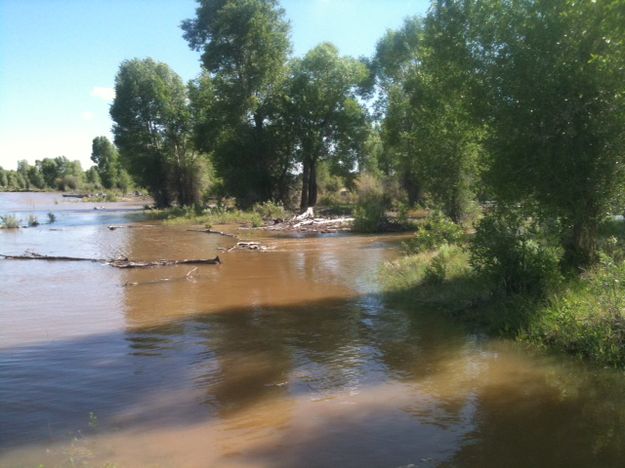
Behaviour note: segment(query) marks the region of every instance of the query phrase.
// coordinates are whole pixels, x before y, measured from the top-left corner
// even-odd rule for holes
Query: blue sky
[[[110,130],[112,123],[108,114],[115,74],[122,59],[150,57],[168,63],[185,81],[193,78],[200,72],[199,54],[190,50],[179,29],[181,20],[193,17],[196,6],[195,0],[0,0],[0,166],[14,170],[18,159],[27,159],[31,164],[37,159],[64,155],[71,159],[79,159],[85,168],[90,165],[91,140],[96,136],[105,135],[111,138]],[[424,14],[429,2],[425,0],[281,0],[291,25],[291,36],[295,55],[301,55],[322,41],[332,41],[344,55],[371,55],[377,41],[386,30],[399,27],[406,16]]]

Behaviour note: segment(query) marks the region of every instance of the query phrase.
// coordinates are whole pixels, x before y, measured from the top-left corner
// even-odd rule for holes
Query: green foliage
[[[20,226],[20,221],[15,215],[9,214],[4,216],[0,216],[0,227],[6,229],[12,229],[19,228]]]
[[[240,206],[251,206],[254,202],[274,199],[286,201],[293,179],[292,175],[293,163],[292,159],[293,143],[289,131],[290,122],[283,117],[281,109],[284,100],[287,57],[290,51],[289,25],[275,0],[200,0],[195,18],[183,21],[184,36],[193,50],[201,51],[204,74],[191,85],[191,106],[194,114],[195,140],[201,150],[212,153],[215,168],[226,192],[237,197]]]
[[[26,160],[18,160],[17,170],[13,171],[6,171],[0,168],[0,188],[7,190],[23,191],[42,190],[75,190],[83,187],[85,182],[85,175],[79,161],[70,161],[65,156],[61,156],[54,158],[45,158],[42,160],[37,160],[31,167]]]
[[[478,225],[476,233],[471,243],[471,264],[476,271],[487,279],[497,289],[509,294],[543,294],[559,282],[561,278],[559,266],[562,254],[560,249],[551,242],[546,232],[533,220],[525,218],[517,211],[509,207],[507,210],[500,210],[483,218]]]
[[[91,183],[97,186],[100,181],[105,189],[118,189],[126,191],[129,185],[129,177],[125,170],[123,169],[117,148],[104,136],[100,136],[93,139],[91,159],[96,165],[95,173],[99,176],[97,180],[94,175],[88,174]]]
[[[368,76],[366,66],[358,61],[348,57],[340,57],[335,46],[328,43],[323,43],[308,52],[303,59],[293,61],[289,78],[287,113],[293,123],[291,130],[295,143],[297,161],[302,164],[302,193],[300,206],[302,210],[317,204],[317,172],[320,161],[324,159],[330,161],[337,171],[341,169],[345,172],[351,170],[361,153],[368,134],[367,118],[365,108],[357,99],[357,91]]]
[[[402,246],[405,252],[411,254],[436,249],[447,244],[454,244],[463,240],[464,234],[462,227],[456,224],[443,214],[439,212],[433,212],[426,221],[419,225],[417,232],[413,238],[403,243]]]
[[[181,205],[190,205],[199,202],[202,189],[202,173],[201,156],[194,148],[191,137],[192,123],[187,91],[179,76],[165,64],[149,59],[142,60],[134,59],[122,63],[116,78],[116,96],[110,111],[114,124],[113,131],[122,162],[139,183],[146,185],[158,206],[166,206],[175,201]],[[108,157],[100,153],[114,152],[111,145],[99,139],[95,148],[96,159],[105,165]]]
[[[563,228],[561,235],[567,262],[575,266],[584,266],[596,260],[597,225],[616,200],[622,199],[625,173],[625,86],[623,75],[625,61],[625,10],[623,2],[614,0],[580,2],[572,0],[507,2],[502,0],[468,2],[458,1],[438,2],[434,14],[453,16],[457,29],[457,48],[470,51],[468,62],[479,79],[475,83],[474,95],[478,117],[487,122],[489,130],[485,144],[491,156],[487,178],[498,199],[514,203],[534,200],[540,205],[542,217],[561,220]]]
[[[431,200],[456,222],[463,221],[475,196],[482,154],[480,142],[482,132],[472,119],[466,102],[467,88],[471,71],[463,67],[453,48],[449,47],[444,15],[430,15],[424,23],[414,18],[408,19],[399,31],[390,31],[379,43],[374,61],[384,96],[380,104],[384,117],[381,128],[381,136],[385,150],[384,163],[387,171],[391,169],[402,174],[402,183],[407,191],[410,203],[421,201],[425,192]]]
[[[571,280],[565,287],[548,297],[544,304],[539,306],[534,319],[522,334],[522,339],[542,346],[560,350],[594,360],[602,364],[617,367],[625,367],[625,262],[616,261],[605,255],[601,255],[599,264],[578,279]]]
[[[282,204],[271,201],[265,201],[267,202],[257,203],[252,209],[252,211],[260,215],[262,219],[269,220],[277,220],[279,219],[284,220],[286,217],[286,212]]]
[[[356,208],[354,210],[354,221],[352,230],[356,232],[370,233],[382,231],[388,222],[386,213],[389,203],[385,195],[381,181],[371,174],[361,174],[356,183],[358,200]]]
[[[450,255],[449,246],[445,244],[441,246],[439,251],[432,259],[425,269],[423,277],[423,282],[430,284],[442,284],[448,273],[448,264]]]
[[[435,251],[429,251],[402,257],[396,260],[386,263],[379,272],[379,277],[384,289],[390,296],[413,305],[416,303],[435,306],[449,312],[454,312],[462,310],[469,304],[488,296],[488,289],[481,278],[473,274],[469,262],[469,254],[464,249],[454,245],[446,245]]]

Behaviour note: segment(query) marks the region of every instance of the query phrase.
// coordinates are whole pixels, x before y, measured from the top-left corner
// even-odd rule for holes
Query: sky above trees
[[[111,122],[108,111],[113,95],[113,84],[120,62],[125,59],[150,57],[168,64],[185,80],[193,79],[200,72],[200,58],[198,53],[191,51],[182,36],[181,21],[194,16],[196,5],[194,0],[32,0],[0,0],[0,166],[14,170],[18,160],[25,159],[32,163],[37,159],[62,155],[80,160],[84,167],[90,166],[91,143],[94,137],[101,135],[110,136]],[[420,0],[281,0],[290,24],[294,55],[301,56],[324,40],[334,43],[342,55],[371,56],[377,42],[387,29],[397,29],[406,16],[424,14],[429,2]]]

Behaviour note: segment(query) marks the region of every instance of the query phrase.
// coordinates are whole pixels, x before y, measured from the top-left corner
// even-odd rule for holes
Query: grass
[[[616,262],[604,256],[600,264],[578,278],[571,280],[559,290],[548,296],[547,300],[539,305],[528,326],[519,335],[520,339],[545,347],[556,349],[590,359],[605,365],[616,367],[625,367],[625,261]]]
[[[84,202],[96,203],[111,202],[119,202],[119,197],[116,193],[110,192],[106,192],[106,193],[94,195],[95,196],[85,197],[81,199]]]
[[[468,260],[468,252],[458,245],[445,245],[438,249],[405,256],[384,265],[379,273],[379,277],[384,290],[388,296],[401,302],[424,305],[452,313],[469,308],[475,303],[484,301],[488,297],[489,292],[486,286],[470,268]],[[440,264],[436,272],[432,272],[432,265]]]
[[[405,305],[418,305],[425,310],[445,314],[472,329],[476,329],[492,335],[512,338],[545,349],[560,351],[610,367],[625,368],[625,251],[614,250],[610,255],[603,254],[600,263],[580,276],[567,278],[540,297],[526,294],[508,295],[495,292],[487,282],[473,271],[469,263],[469,253],[457,244],[406,256],[386,264],[380,271],[381,282],[388,297]]]
[[[254,227],[259,227],[263,225],[263,219],[259,213],[251,211],[231,210],[215,209],[207,211],[200,210],[193,208],[176,207],[167,209],[146,211],[147,216],[151,219],[159,219],[170,225],[187,224],[200,224],[210,226],[224,224],[239,224]]]
[[[9,214],[4,216],[0,216],[0,228],[7,229],[16,229],[20,227],[20,221],[22,221],[15,216],[16,215]]]

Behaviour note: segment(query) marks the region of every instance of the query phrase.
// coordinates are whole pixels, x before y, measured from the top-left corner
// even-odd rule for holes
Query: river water
[[[95,263],[0,260],[0,466],[163,466],[381,467],[432,466],[623,466],[625,457],[625,376],[619,372],[584,365],[568,358],[538,353],[514,343],[472,335],[433,313],[393,306],[380,296],[375,274],[380,264],[398,255],[398,236],[359,236],[337,235],[290,237],[241,231],[241,238],[259,240],[272,249],[263,252],[223,251],[233,245],[233,239],[141,220],[140,207],[122,203],[95,210],[93,204],[67,201],[54,194],[0,194],[0,215],[14,211],[23,219],[34,211],[43,222],[52,211],[57,222],[17,231],[0,230],[0,254],[19,254],[27,250],[44,254],[109,258],[126,256],[134,260],[205,258],[219,254],[224,264],[123,270]],[[125,225],[110,231],[110,224]]]

